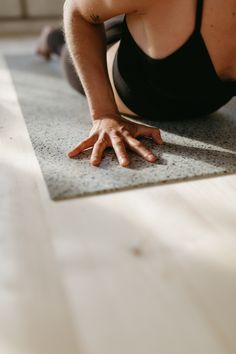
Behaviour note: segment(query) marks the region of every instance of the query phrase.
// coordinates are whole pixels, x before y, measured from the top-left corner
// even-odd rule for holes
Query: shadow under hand
[[[162,121],[164,120],[156,121],[151,121],[142,119],[138,119],[139,122],[153,126],[159,128],[164,131],[175,135],[188,138],[193,140],[212,145],[218,147],[222,149],[226,149],[232,151],[236,151],[236,99],[232,99],[227,105],[223,107],[218,111],[210,115],[202,117],[191,119],[176,120]]]
[[[212,149],[182,145],[173,143],[166,143],[160,146],[155,145],[150,139],[141,138],[140,140],[153,151],[158,158],[157,162],[155,164],[161,166],[169,165],[168,156],[173,155],[181,157],[184,159],[189,160],[193,159],[197,162],[202,161],[212,166],[225,169],[228,172],[234,172],[236,169],[236,154],[232,152],[224,151],[220,151]],[[153,163],[148,162],[143,158],[127,148],[127,150],[130,160],[130,164],[126,169],[135,170],[141,170],[149,168],[153,168]],[[107,169],[108,165],[118,165],[118,161],[114,151],[110,146],[104,153],[104,156],[100,165],[99,168],[103,169],[103,168]],[[92,150],[88,149],[81,153],[75,160],[89,160],[91,155]],[[106,159],[106,163],[104,164],[104,159]],[[174,165],[173,161],[171,164]]]

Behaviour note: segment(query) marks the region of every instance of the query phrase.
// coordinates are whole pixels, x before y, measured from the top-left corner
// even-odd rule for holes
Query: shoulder
[[[129,14],[137,12],[141,12],[146,11],[154,2],[162,0],[118,0],[67,0],[72,3],[73,3],[73,7],[77,9],[84,18],[89,22],[97,24],[102,23],[109,19],[118,15],[125,14]]]

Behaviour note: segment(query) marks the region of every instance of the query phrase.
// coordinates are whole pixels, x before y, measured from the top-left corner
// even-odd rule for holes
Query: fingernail
[[[122,159],[121,161],[121,165],[124,167],[128,165],[129,163],[129,161],[125,159]]]
[[[99,162],[100,161],[96,159],[92,159],[91,162],[93,165],[97,165]]]
[[[156,161],[157,159],[158,158],[154,155],[148,155],[148,159],[151,161]]]

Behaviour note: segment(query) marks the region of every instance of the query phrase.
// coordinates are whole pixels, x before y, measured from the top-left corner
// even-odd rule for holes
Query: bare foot
[[[36,49],[36,53],[41,56],[47,60],[50,60],[51,58],[51,53],[47,43],[47,39],[49,34],[54,28],[51,26],[45,26],[42,30],[38,41],[38,45]]]

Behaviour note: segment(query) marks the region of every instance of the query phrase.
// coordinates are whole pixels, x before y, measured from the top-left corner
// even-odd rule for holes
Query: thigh
[[[122,27],[122,24],[124,19],[124,15],[121,15],[113,17],[112,18],[104,22],[105,30],[106,31],[107,31],[115,27],[120,27],[118,26]]]
[[[106,39],[107,46],[108,48],[114,43],[118,41],[121,37],[123,24],[123,20],[124,16],[122,14],[121,16],[117,16],[105,21],[104,26],[105,27]]]
[[[108,73],[111,85],[113,90],[114,96],[119,112],[124,114],[130,115],[134,117],[138,117],[138,115],[128,108],[119,96],[119,95],[114,84],[113,73],[113,66],[115,55],[119,46],[120,41],[119,41],[111,45],[107,51],[107,63]]]

